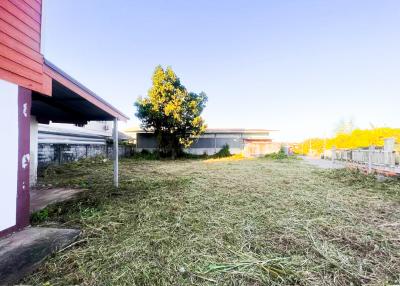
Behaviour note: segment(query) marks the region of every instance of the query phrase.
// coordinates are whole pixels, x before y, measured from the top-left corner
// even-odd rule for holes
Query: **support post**
[[[332,148],[331,155],[331,159],[332,163],[334,163],[336,158],[336,148],[334,145]]]
[[[30,160],[30,118],[32,99],[32,91],[23,87],[19,87],[18,92],[18,122],[19,126],[18,167],[18,179],[17,202],[16,224],[16,228],[19,229],[29,225],[30,213],[29,214],[30,206],[30,187],[29,182]]]
[[[214,153],[215,155],[217,152],[217,135],[215,132],[214,137],[214,150],[215,148]]]
[[[32,187],[36,185],[37,181],[38,158],[38,123],[35,117],[36,116],[31,116],[30,123],[30,184],[28,184]]]
[[[118,173],[119,165],[118,159],[119,161],[118,148],[118,119],[116,118],[114,119],[113,136],[113,146],[114,150],[113,154],[114,164],[113,162],[114,172],[114,185],[117,189],[119,185],[119,177]]]

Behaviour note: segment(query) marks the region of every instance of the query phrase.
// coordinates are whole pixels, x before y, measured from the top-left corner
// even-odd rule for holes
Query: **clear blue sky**
[[[358,127],[369,127],[369,125],[400,127],[400,0],[327,0],[232,1],[202,1],[64,0],[44,0],[43,44],[42,49],[46,57],[132,118],[130,124],[139,123],[134,116],[133,102],[140,95],[146,95],[151,83],[151,75],[156,65],[171,65],[189,91],[208,93],[209,101],[204,115],[209,127],[235,127],[280,129],[278,140],[298,140],[305,137],[329,135],[341,119],[353,117]]]

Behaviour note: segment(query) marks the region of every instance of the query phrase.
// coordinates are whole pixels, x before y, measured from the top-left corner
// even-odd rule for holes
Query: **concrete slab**
[[[84,189],[79,189],[57,188],[50,189],[37,189],[31,190],[30,195],[30,212],[32,213],[40,210],[51,204],[71,199],[79,193],[84,191]]]
[[[70,229],[43,228],[35,227],[33,228],[28,228],[19,232],[15,233],[10,236],[0,240],[0,285],[8,285],[15,284],[25,276],[35,270],[46,257],[56,251],[64,248],[76,240],[80,233],[80,230]]]

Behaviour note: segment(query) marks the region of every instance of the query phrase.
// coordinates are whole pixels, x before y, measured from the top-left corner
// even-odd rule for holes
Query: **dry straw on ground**
[[[66,227],[79,227],[84,231],[77,244],[51,258],[35,273],[26,279],[25,283],[38,284],[48,282],[53,285],[79,284],[88,285],[311,285],[399,284],[400,262],[400,183],[395,181],[377,182],[372,178],[343,170],[327,171],[317,170],[297,160],[256,160],[224,160],[210,164],[200,160],[162,161],[122,160],[121,166],[121,190],[113,190],[111,163],[91,160],[49,170],[41,183],[84,187],[90,190],[80,196],[78,201],[61,204],[49,209],[49,218],[41,224],[59,224]]]

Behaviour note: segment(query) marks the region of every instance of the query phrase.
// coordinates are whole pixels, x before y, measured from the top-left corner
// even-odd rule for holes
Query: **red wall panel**
[[[41,12],[42,0],[0,0],[0,34],[1,38],[0,47],[0,78],[14,83],[29,89],[50,95],[51,93],[48,76],[44,74],[43,69],[44,60],[40,52],[41,36]]]
[[[35,20],[39,23],[41,23],[41,12],[38,12],[34,10],[31,6],[26,3],[31,1],[24,2],[26,1],[16,0],[9,0],[9,2],[11,2],[13,4],[27,15],[31,17],[31,18]]]

